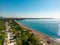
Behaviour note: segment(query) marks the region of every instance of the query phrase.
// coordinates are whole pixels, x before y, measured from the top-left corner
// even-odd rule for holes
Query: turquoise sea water
[[[23,20],[19,20],[17,21],[33,29],[35,29],[35,30],[47,35],[54,38],[60,38],[60,20],[58,19],[27,19]]]

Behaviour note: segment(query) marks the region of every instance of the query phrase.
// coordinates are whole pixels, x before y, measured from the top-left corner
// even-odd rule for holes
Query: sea
[[[25,19],[23,20],[18,20],[18,22],[29,27],[30,28],[42,33],[56,39],[60,40],[60,19]]]

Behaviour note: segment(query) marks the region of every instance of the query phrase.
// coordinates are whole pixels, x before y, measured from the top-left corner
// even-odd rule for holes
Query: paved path
[[[5,34],[6,32],[5,36],[5,40],[4,45],[17,45],[15,43],[17,42],[11,42],[11,39],[10,41],[11,37],[10,27],[7,21],[6,23],[6,29]],[[12,35],[13,35],[13,34],[12,33]]]

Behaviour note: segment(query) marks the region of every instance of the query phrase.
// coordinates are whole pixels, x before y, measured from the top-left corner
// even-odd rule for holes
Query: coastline
[[[18,25],[19,23],[19,26],[23,27],[25,29],[29,30],[34,34],[37,36],[39,36],[40,40],[44,40],[42,41],[44,42],[48,40],[52,41],[52,44],[51,45],[54,43],[57,43],[55,44],[59,45],[60,43],[57,39],[54,39],[47,35],[42,33],[30,28],[29,27],[24,25],[20,23],[16,20],[14,20]]]

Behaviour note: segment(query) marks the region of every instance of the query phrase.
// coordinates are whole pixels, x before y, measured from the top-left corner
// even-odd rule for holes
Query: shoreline
[[[18,25],[19,23],[19,26],[23,27],[25,29],[29,30],[34,34],[37,36],[39,36],[41,40],[43,40],[47,41],[48,39],[52,41],[53,43],[57,43],[59,45],[60,43],[57,39],[53,38],[51,38],[51,37],[47,35],[42,33],[30,28],[29,27],[24,25],[20,23],[16,20],[14,20]]]

